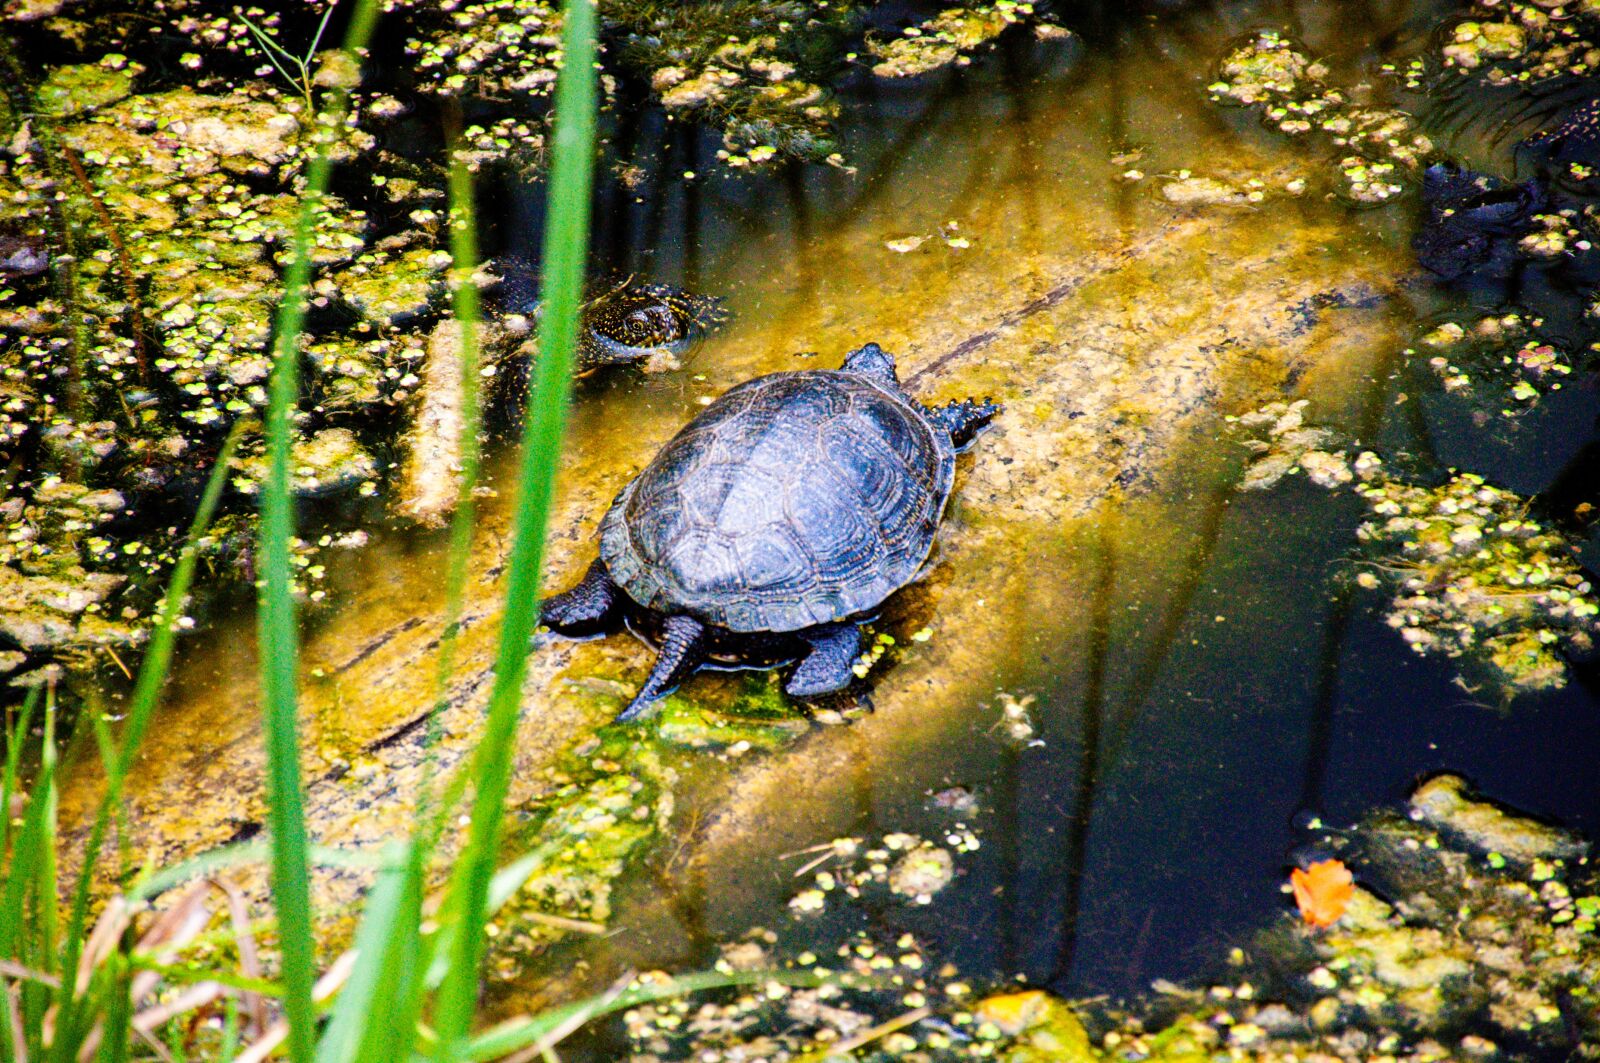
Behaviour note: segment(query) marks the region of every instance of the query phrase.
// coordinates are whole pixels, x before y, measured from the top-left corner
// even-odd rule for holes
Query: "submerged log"
[[[826,730],[737,772],[721,772],[695,795],[708,859],[763,831],[779,837],[799,805],[837,800],[836,780],[949,734],[995,686],[996,671],[1021,648],[1088,624],[1088,594],[1069,579],[1041,579],[1048,559],[1070,563],[1074,540],[1111,498],[1151,490],[1221,414],[1328,387],[1337,389],[1401,347],[1387,287],[1404,262],[1330,210],[1194,213],[1151,199],[1131,225],[1093,216],[1074,202],[1052,203],[1049,222],[986,232],[956,268],[933,256],[892,255],[854,229],[819,239],[809,261],[825,264],[879,253],[874,286],[801,268],[763,302],[770,310],[711,340],[697,359],[709,395],[761,371],[836,364],[848,348],[873,339],[898,356],[902,379],[926,402],[992,395],[1006,410],[963,462],[931,575],[893,600],[889,622],[936,632],[874,677],[877,714],[851,728]],[[369,849],[409,831],[421,781],[463,762],[478,739],[491,676],[510,509],[502,500],[484,508],[452,680],[431,754],[424,749],[441,626],[437,560],[405,560],[404,544],[377,544],[365,554],[342,614],[307,640],[302,722],[309,830],[321,845]],[[210,659],[151,734],[127,793],[132,850],[165,864],[225,842],[263,820],[263,761],[249,654]],[[631,402],[617,393],[580,395],[548,543],[547,584],[565,587],[594,557],[593,532],[612,496],[698,406],[699,393]],[[629,638],[540,644],[531,652],[512,799],[525,806],[553,786],[545,769],[609,718],[647,669],[648,651]],[[369,876],[344,867],[316,872],[317,912],[341,940]],[[62,802],[63,838],[81,840],[102,783],[89,769],[72,779]],[[256,904],[266,905],[266,869],[244,868],[239,875]],[[726,679],[694,679],[684,693],[713,702]],[[799,361],[783,352],[810,347],[820,359]]]
[[[444,526],[459,499],[461,437],[463,429],[462,329],[454,317],[441,320],[429,336],[419,395],[419,408],[412,428],[406,435],[396,511],[415,522],[431,529]]]

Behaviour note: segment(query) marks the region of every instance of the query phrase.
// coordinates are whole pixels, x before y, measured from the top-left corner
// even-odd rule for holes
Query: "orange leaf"
[[[1312,864],[1308,869],[1295,868],[1290,875],[1296,903],[1305,922],[1316,927],[1329,927],[1342,916],[1354,892],[1353,877],[1348,868],[1339,860],[1329,859]]]

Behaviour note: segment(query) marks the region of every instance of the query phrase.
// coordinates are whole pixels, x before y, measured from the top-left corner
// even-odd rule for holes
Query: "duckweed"
[[[1338,193],[1350,202],[1366,205],[1384,203],[1403,193],[1435,150],[1413,117],[1401,111],[1356,103],[1351,91],[1326,84],[1330,72],[1324,63],[1312,60],[1278,31],[1265,31],[1223,58],[1219,79],[1208,87],[1213,101],[1258,110],[1263,123],[1291,137],[1310,134],[1342,153],[1336,164]]]

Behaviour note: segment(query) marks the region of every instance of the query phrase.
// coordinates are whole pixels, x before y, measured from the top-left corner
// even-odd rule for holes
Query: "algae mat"
[[[729,292],[736,323],[706,345],[685,373],[663,380],[616,376],[580,391],[550,542],[548,584],[565,585],[590,561],[594,527],[613,494],[702,402],[742,379],[773,369],[835,364],[848,348],[873,339],[898,355],[902,376],[927,401],[991,394],[1007,408],[963,463],[931,576],[894,601],[884,623],[901,637],[927,626],[934,632],[874,676],[877,714],[853,728],[823,730],[735,773],[710,765],[677,801],[694,806],[695,837],[726,846],[738,838],[781,837],[809,802],[826,806],[843,771],[874,771],[873,757],[949,754],[937,746],[1038,646],[1087,628],[1091,610],[1075,545],[1108,497],[1155,489],[1185,446],[1206,438],[1218,415],[1291,394],[1345,395],[1399,347],[1411,313],[1388,293],[1406,259],[1383,243],[1381,227],[1353,227],[1342,207],[1275,194],[1266,205],[1184,209],[1166,202],[1153,185],[1114,186],[1111,139],[1064,97],[1029,118],[1029,134],[1004,150],[982,151],[982,124],[969,121],[964,145],[930,137],[901,177],[880,181],[829,226],[747,229],[724,239],[706,286]],[[383,538],[340,575],[346,603],[307,635],[303,727],[309,829],[322,845],[366,848],[408,831],[425,766],[423,714],[434,698],[443,548],[438,538]],[[244,627],[195,642],[128,788],[128,850],[160,866],[254,832],[265,817],[253,664]],[[595,677],[631,686],[643,678],[648,654],[628,638],[536,646],[526,684],[513,798],[525,808],[552,785],[547,767],[608,719],[617,701]],[[465,620],[433,757],[442,769],[460,762],[474,745],[488,687],[511,490],[503,475],[479,525]],[[102,784],[91,765],[72,775],[62,801],[64,859],[71,862]],[[344,868],[317,872],[318,914],[337,925],[351,916],[365,876]],[[1280,190],[1294,175],[1290,164],[1229,141],[1229,169]],[[1174,161],[1198,145],[1182,125],[1210,120],[1176,112],[1151,118]],[[958,219],[966,247],[952,247],[948,229],[907,254],[888,246]],[[685,687],[687,697],[717,704],[730,688],[726,677],[704,676]],[[236,873],[257,904],[265,904],[264,868]],[[1069,167],[1043,163],[1062,156],[1095,161]]]

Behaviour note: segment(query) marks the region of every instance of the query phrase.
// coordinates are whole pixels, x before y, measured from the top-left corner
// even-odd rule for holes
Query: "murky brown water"
[[[709,942],[754,924],[789,927],[786,853],[842,835],[937,830],[950,816],[928,808],[928,793],[961,784],[979,799],[968,821],[985,841],[948,901],[921,912],[877,910],[861,917],[918,930],[979,975],[1026,973],[1068,989],[1128,989],[1154,976],[1179,977],[1204,946],[1270,911],[1295,811],[1370,804],[1429,765],[1416,757],[1437,734],[1402,740],[1378,770],[1339,770],[1326,748],[1343,726],[1329,690],[1350,654],[1362,644],[1439,701],[1438,678],[1396,655],[1329,597],[1327,577],[1347,547],[1351,508],[1307,493],[1235,503],[1232,486],[1243,456],[1219,419],[1273,399],[1311,397],[1320,420],[1377,439],[1396,403],[1395,358],[1436,298],[1397,282],[1410,273],[1407,207],[1357,213],[1319,194],[1286,194],[1289,179],[1315,175],[1318,158],[1204,99],[1215,61],[1240,31],[1285,23],[1347,77],[1371,67],[1382,41],[1403,40],[1431,6],[1303,3],[1122,23],[1085,45],[1017,41],[962,73],[858,102],[853,173],[822,171],[791,179],[679,181],[663,198],[653,247],[617,227],[641,219],[637,209],[600,220],[619,267],[725,295],[734,319],[677,375],[614,373],[580,385],[552,538],[550,584],[565,585],[594,556],[590,535],[610,496],[699,405],[752,374],[833,364],[862,341],[882,343],[924,400],[995,395],[1008,409],[962,464],[934,575],[894,600],[881,625],[906,648],[875,680],[876,714],[849,727],[818,730],[777,755],[730,763],[704,756],[680,789],[672,839],[627,880],[608,937],[564,946],[557,963],[526,972],[530,990],[562,970],[559,992],[602,983],[627,966],[704,965]],[[388,741],[431,703],[444,564],[442,536],[384,532],[334,575],[336,606],[312,621],[306,646],[306,765],[314,834],[327,845],[367,845],[406,828],[421,768],[415,742]],[[135,851],[169,861],[249,832],[263,815],[250,625],[244,620],[191,640],[129,792]],[[524,797],[540,789],[539,767],[605,718],[606,708],[570,681],[598,676],[636,685],[648,663],[641,645],[619,638],[534,651],[517,779]],[[464,631],[438,755],[448,765],[472,747],[493,643],[510,496],[503,455],[489,480],[503,493],[483,506]],[[1159,191],[1177,171],[1265,181],[1261,205],[1175,208]],[[1036,695],[1042,749],[1017,748],[996,731],[998,692]],[[96,795],[100,779],[87,766],[75,773],[62,800],[67,835]],[[358,882],[330,876],[320,897],[324,912],[350,909]],[[683,690],[714,705],[740,680],[706,673]],[[794,933],[820,941],[849,922],[843,915]],[[888,243],[927,237],[905,254]]]

